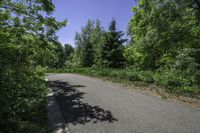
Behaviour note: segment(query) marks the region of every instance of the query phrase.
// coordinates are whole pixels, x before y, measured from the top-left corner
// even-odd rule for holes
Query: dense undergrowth
[[[0,107],[1,105],[0,114],[0,132],[3,133],[44,133],[48,132],[47,121],[47,111],[46,84],[44,80],[43,71],[44,73],[43,69],[39,68],[34,68],[30,69],[29,67],[21,69],[20,67],[14,70],[13,69],[14,66],[10,66],[10,69],[7,69],[2,72],[1,75],[0,87],[1,87],[0,94]],[[7,74],[9,70],[9,75],[7,75]]]

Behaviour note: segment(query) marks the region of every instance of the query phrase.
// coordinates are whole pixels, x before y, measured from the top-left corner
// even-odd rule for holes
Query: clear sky
[[[74,46],[74,38],[75,32],[79,32],[84,25],[86,24],[88,19],[94,20],[98,19],[101,21],[102,25],[106,30],[112,18],[115,18],[117,22],[117,26],[118,30],[122,30],[126,33],[128,23],[133,14],[131,10],[132,6],[136,4],[134,0],[53,0],[54,5],[55,3],[56,9],[54,15],[57,19],[58,20],[62,20],[67,19],[69,23],[66,27],[60,30],[57,34],[61,43],[64,44],[68,43]]]

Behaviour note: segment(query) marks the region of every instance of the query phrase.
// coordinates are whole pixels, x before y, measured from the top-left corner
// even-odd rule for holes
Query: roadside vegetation
[[[55,32],[65,25],[66,21],[60,22],[56,21],[50,14],[54,11],[54,6],[50,0],[22,0],[18,1],[14,0],[4,0],[0,2],[0,133],[44,133],[48,132],[47,125],[47,100],[46,93],[47,95],[46,85],[44,78],[45,66],[54,67],[59,66],[58,61],[59,57],[56,53],[61,45],[56,39]]]
[[[88,76],[97,77],[104,79],[109,80],[116,82],[117,82],[130,86],[134,85],[135,86],[141,87],[153,85],[153,84],[157,86],[156,88],[160,90],[158,91],[161,91],[173,94],[179,95],[196,98],[199,99],[200,97],[199,98],[200,95],[199,88],[195,88],[189,89],[179,88],[172,86],[165,82],[168,82],[168,80],[164,81],[164,83],[160,83],[159,80],[160,76],[163,76],[159,74],[151,71],[146,71],[128,68],[121,69],[105,68],[80,68],[72,67],[74,68],[50,69],[47,71],[50,73],[74,73]],[[165,89],[165,90],[162,89],[166,88]],[[156,91],[158,90],[153,90]]]

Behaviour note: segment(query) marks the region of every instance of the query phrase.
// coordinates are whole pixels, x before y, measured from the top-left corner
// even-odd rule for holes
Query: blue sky
[[[74,46],[74,36],[76,31],[80,31],[82,27],[86,24],[88,19],[94,20],[98,19],[101,21],[102,25],[106,30],[112,18],[115,18],[117,22],[117,26],[118,30],[122,30],[126,33],[127,25],[128,23],[133,14],[131,10],[132,6],[136,5],[134,0],[53,0],[54,5],[55,3],[56,9],[53,15],[58,19],[56,20],[62,20],[67,19],[69,23],[66,27],[60,30],[57,34],[61,43],[64,44],[68,43]]]

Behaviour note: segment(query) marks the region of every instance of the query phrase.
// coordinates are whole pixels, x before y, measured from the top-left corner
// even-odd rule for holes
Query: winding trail
[[[53,92],[54,97],[60,109],[63,118],[68,127],[70,133],[200,133],[200,109],[185,105],[173,102],[166,101],[152,96],[148,96],[135,91],[127,89],[99,79],[82,76],[74,74],[48,74],[49,86]]]

